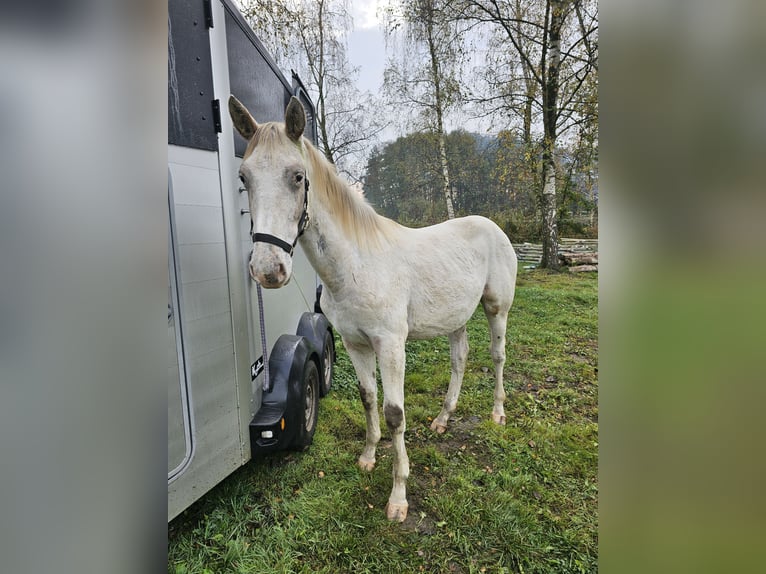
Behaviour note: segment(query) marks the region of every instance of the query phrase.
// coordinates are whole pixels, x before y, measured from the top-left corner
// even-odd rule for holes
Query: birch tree
[[[373,112],[376,106],[372,94],[362,94],[355,84],[358,71],[348,60],[347,36],[353,26],[348,0],[244,0],[242,4],[245,17],[270,51],[280,67],[294,67],[305,82],[315,104],[319,147],[327,159],[352,180],[360,181],[364,158],[367,152],[385,126],[381,117]]]
[[[465,57],[462,45],[462,36],[457,22],[447,18],[445,7],[447,0],[403,0],[389,9],[387,36],[392,43],[400,42],[398,54],[389,59],[384,76],[384,88],[390,105],[400,112],[404,107],[414,112],[420,121],[419,126],[436,135],[438,144],[443,193],[449,219],[455,217],[453,190],[447,156],[445,118],[461,99],[460,81],[461,67]]]
[[[498,108],[498,104],[517,114],[522,119],[524,139],[531,142],[537,124],[541,123],[540,154],[540,198],[543,250],[541,267],[558,268],[557,250],[558,246],[556,178],[556,148],[561,134],[571,127],[586,122],[595,123],[596,109],[587,88],[593,85],[592,78],[597,71],[597,4],[592,0],[536,0],[523,4],[518,0],[458,0],[453,6],[455,17],[487,25],[493,30],[493,43],[507,74],[504,85],[501,76],[496,76],[497,84],[508,88],[488,95],[483,102]]]

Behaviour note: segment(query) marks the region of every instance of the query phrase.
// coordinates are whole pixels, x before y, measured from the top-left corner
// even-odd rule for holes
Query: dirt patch
[[[411,493],[408,497],[409,506],[407,518],[401,524],[402,529],[409,532],[413,532],[430,537],[436,533],[436,526],[434,520],[423,511],[419,498]]]
[[[445,434],[433,436],[429,441],[433,446],[453,463],[461,460],[472,459],[471,464],[483,468],[488,472],[492,472],[494,458],[492,453],[486,446],[482,431],[476,430],[483,420],[480,416],[472,415],[450,420]]]
[[[474,430],[481,421],[481,417],[476,415],[470,415],[472,416],[459,418],[458,420],[450,419],[450,428],[453,433],[466,433]]]
[[[450,454],[461,450],[465,451],[468,443],[475,440],[473,432],[482,419],[479,416],[473,415],[468,417],[450,418],[445,434],[434,434],[429,437],[421,437],[426,441],[433,445],[441,452],[445,454]]]
[[[519,392],[528,393],[536,396],[540,390],[547,390],[555,388],[559,385],[558,378],[550,375],[541,380],[534,379],[524,374],[522,384],[513,387],[517,390],[513,392]]]
[[[590,358],[584,355],[575,352],[573,353],[569,353],[569,356],[577,363],[591,363]]]

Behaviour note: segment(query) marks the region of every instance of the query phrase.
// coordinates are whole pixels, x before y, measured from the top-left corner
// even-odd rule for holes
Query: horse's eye
[[[295,179],[297,183],[301,183],[303,181],[304,177],[304,175],[300,173],[298,173],[295,175]]]

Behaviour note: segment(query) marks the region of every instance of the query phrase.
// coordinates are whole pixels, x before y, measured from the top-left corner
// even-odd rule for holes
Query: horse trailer
[[[237,172],[246,143],[234,130],[228,115],[220,110],[232,93],[263,121],[282,120],[286,105],[293,94],[303,103],[308,115],[305,136],[316,142],[314,107],[297,74],[288,82],[231,0],[169,0],[168,7],[168,328],[169,338],[168,393],[168,521],[174,518],[231,473],[260,453],[287,448],[303,448],[311,442],[316,424],[319,397],[327,393],[331,384],[334,351],[332,330],[318,305],[321,283],[299,246],[295,251],[293,279],[284,289],[262,291],[247,271],[251,242],[247,192],[239,185]]]

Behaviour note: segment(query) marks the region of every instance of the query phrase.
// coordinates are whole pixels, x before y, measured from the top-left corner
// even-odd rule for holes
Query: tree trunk
[[[440,131],[438,135],[440,159],[442,170],[444,188],[444,195],[446,202],[448,219],[452,219],[455,217],[454,206],[450,181],[449,170],[447,161],[445,137],[443,131]]]
[[[541,268],[558,269],[559,265],[557,254],[558,244],[556,193],[555,164],[551,144],[546,142],[544,146],[542,172],[543,183],[542,198],[542,217],[543,225],[542,242],[543,250],[541,264]]]
[[[315,79],[318,89],[317,122],[319,129],[319,136],[323,153],[330,163],[334,165],[335,163],[327,130],[327,120],[325,95],[325,75],[324,16],[324,0],[319,0],[318,5],[318,22],[317,22],[319,37],[319,56],[316,68]]]
[[[564,10],[569,0],[549,0],[546,11],[549,17],[548,42],[544,42],[544,52],[545,76],[543,88],[543,122],[544,134],[542,160],[542,215],[543,231],[542,235],[543,251],[541,268],[559,269],[557,235],[556,177],[555,168],[555,152],[557,132],[556,124],[558,117],[557,103],[559,88],[559,69],[561,57],[560,43],[565,14]]]
[[[526,146],[531,146],[532,142],[531,132],[532,126],[532,113],[534,101],[535,89],[535,83],[527,73],[525,65],[525,72],[526,94],[526,100],[524,106],[523,129],[523,141]]]
[[[527,59],[521,57],[521,63],[525,87],[525,99],[523,109],[523,143],[529,148],[532,144],[531,129],[532,131],[532,114],[536,91],[536,84]],[[524,18],[524,14],[520,0],[516,0],[515,18],[517,19],[516,33],[520,39],[521,36],[521,25],[519,21]]]
[[[452,219],[455,217],[454,208],[454,204],[450,182],[449,169],[447,160],[445,136],[443,124],[443,96],[441,88],[441,78],[438,61],[436,41],[434,37],[433,24],[433,3],[427,6],[428,9],[426,27],[427,39],[431,61],[431,71],[434,88],[435,104],[435,110],[437,123],[436,130],[438,138],[440,163],[442,172],[443,182],[443,192],[446,203],[448,219]]]

